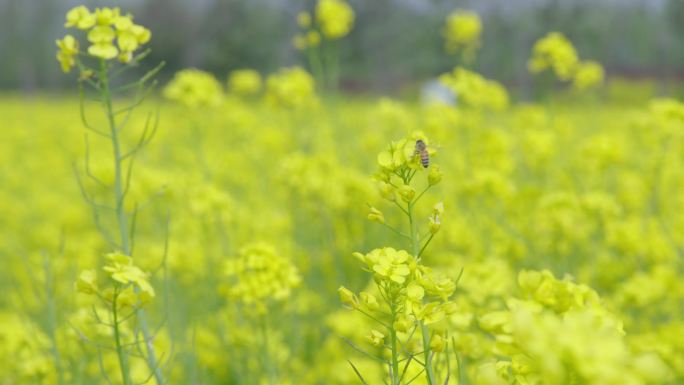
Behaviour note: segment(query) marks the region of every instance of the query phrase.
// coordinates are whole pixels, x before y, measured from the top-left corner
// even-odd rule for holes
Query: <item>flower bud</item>
[[[433,210],[434,215],[437,216],[442,216],[444,212],[444,206],[443,202],[438,202],[438,203],[434,205]]]
[[[430,186],[432,186],[438,184],[442,179],[443,174],[440,169],[438,165],[432,165],[428,174],[428,182]]]
[[[382,333],[378,331],[373,329],[370,333],[367,338],[371,343],[374,346],[378,347],[383,345],[385,335]]]
[[[83,270],[80,274],[75,284],[75,287],[78,292],[86,294],[93,294],[97,292],[96,277],[96,272],[93,270]]]
[[[430,341],[430,349],[435,352],[441,352],[443,351],[445,346],[445,342],[444,338],[440,335],[438,334],[434,334],[436,335],[433,335]]]
[[[429,230],[431,234],[435,234],[439,231],[441,227],[441,223],[439,218],[438,216],[434,216],[429,218]]]
[[[403,316],[399,316],[394,323],[393,326],[396,331],[405,333],[408,332],[412,324],[407,318]]]
[[[399,188],[398,192],[401,197],[406,203],[410,203],[413,199],[415,195],[415,189],[408,185],[404,185]]]
[[[372,310],[376,310],[379,308],[379,304],[376,297],[372,294],[367,292],[362,292],[361,291],[360,296],[362,302],[368,309]]]
[[[384,224],[385,223],[385,219],[383,213],[374,207],[370,207],[370,211],[367,217],[370,221],[380,223],[380,224]]]
[[[384,182],[380,182],[379,185],[379,190],[382,197],[387,200],[393,203],[396,199],[395,188],[391,185],[388,183]]]
[[[358,301],[354,293],[348,289],[343,286],[337,289],[340,296],[340,298],[341,302],[348,306],[352,308],[356,308],[358,305]]]

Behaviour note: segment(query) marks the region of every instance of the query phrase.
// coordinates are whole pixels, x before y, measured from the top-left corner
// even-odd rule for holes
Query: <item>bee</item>
[[[416,142],[414,156],[418,156],[420,157],[420,161],[423,167],[426,168],[429,166],[429,154],[427,150],[427,146],[423,140],[419,139]]]

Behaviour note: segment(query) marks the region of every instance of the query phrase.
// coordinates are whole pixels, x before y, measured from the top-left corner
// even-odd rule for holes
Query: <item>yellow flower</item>
[[[88,33],[88,40],[92,43],[96,44],[101,43],[111,43],[115,39],[116,35],[114,31],[111,27],[99,25],[91,29]]]
[[[410,262],[410,255],[406,252],[402,250],[398,251],[392,248],[375,249],[370,253],[367,256],[371,264],[372,271],[376,273],[377,276],[388,279],[395,283],[402,284],[406,281],[406,277],[411,273],[408,263]]]
[[[431,337],[430,342],[430,349],[433,351],[438,353],[443,351],[447,343],[443,337],[439,334],[436,334]]]
[[[383,345],[384,340],[385,336],[384,334],[374,329],[373,330],[372,329],[367,337],[370,342],[373,346],[379,347]]]
[[[368,215],[368,220],[382,224],[386,223],[385,222],[385,219],[383,213],[379,210],[374,207],[370,207],[370,211]]]
[[[550,67],[560,80],[570,80],[574,76],[579,60],[575,48],[569,40],[563,35],[557,32],[552,32],[539,40],[534,44],[532,56],[527,64],[531,73],[539,73]]]
[[[216,78],[210,73],[196,69],[185,69],[176,73],[172,79],[163,90],[163,94],[166,98],[183,104],[193,108],[205,106],[215,106],[219,104],[223,98],[223,92],[220,84]]]
[[[438,165],[433,165],[430,170],[428,174],[428,184],[432,186],[437,184],[442,180],[443,174],[440,169]]]
[[[314,47],[319,45],[321,40],[320,34],[316,31],[312,30],[307,33],[306,36],[307,45],[310,47]]]
[[[67,12],[66,17],[66,22],[64,26],[68,28],[71,27],[75,27],[82,30],[88,29],[95,25],[95,15],[91,13],[85,6],[81,5],[73,8]]]
[[[80,274],[75,284],[75,287],[78,292],[86,294],[95,294],[98,290],[96,283],[97,277],[95,270],[83,270]]]
[[[376,297],[372,294],[367,292],[361,292],[360,295],[361,301],[366,307],[367,308],[371,310],[377,310],[380,306],[378,302]]]
[[[268,102],[288,107],[301,107],[316,104],[317,100],[315,89],[315,83],[313,77],[303,69],[299,67],[294,67],[290,68],[281,68],[278,73],[270,75],[267,81],[267,91],[266,98]]]
[[[599,63],[592,61],[584,61],[579,64],[573,79],[573,86],[575,89],[582,90],[599,85],[603,82],[604,76],[604,69]]]
[[[478,47],[482,30],[482,23],[477,13],[469,11],[458,10],[451,13],[447,18],[446,23],[442,32],[446,40],[446,48],[447,52],[454,53],[461,49],[473,49]]]
[[[259,93],[262,87],[262,79],[260,74],[256,70],[250,69],[242,69],[238,70],[235,70],[230,73],[228,81],[228,88],[234,93],[242,95],[253,95]]]
[[[459,100],[470,106],[477,108],[483,108],[495,110],[502,110],[509,106],[509,98],[506,90],[500,83],[484,78],[479,74],[460,67],[458,67],[451,73],[440,76],[440,81],[447,87],[453,90]]]
[[[323,35],[327,38],[332,40],[341,38],[347,35],[353,27],[354,19],[354,13],[351,7],[345,1],[339,0],[319,0],[315,10],[316,14],[316,20]]]
[[[304,35],[299,34],[294,37],[293,36],[292,42],[293,46],[298,50],[305,50],[307,47],[307,40],[305,35]]]
[[[101,26],[108,26],[113,24],[119,18],[120,14],[120,8],[111,8],[105,7],[103,8],[97,8],[95,12],[95,16],[97,24]]]
[[[403,185],[397,190],[399,195],[405,202],[410,203],[413,199],[415,196],[416,191],[415,190],[412,186],[408,185]]]
[[[75,65],[75,57],[79,51],[79,46],[78,42],[74,37],[70,35],[66,35],[62,40],[57,40],[56,43],[59,49],[59,50],[56,56],[57,60],[60,62],[62,70],[66,73],[70,71]]]
[[[311,21],[311,16],[308,12],[304,11],[301,11],[297,16],[297,24],[302,28],[309,28],[311,25],[312,19]]]

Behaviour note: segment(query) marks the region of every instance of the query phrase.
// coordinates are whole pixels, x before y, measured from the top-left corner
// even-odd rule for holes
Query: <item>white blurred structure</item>
[[[420,100],[422,104],[427,104],[440,103],[450,105],[456,105],[458,99],[456,93],[452,90],[444,85],[437,79],[433,79],[426,82],[421,86]]]

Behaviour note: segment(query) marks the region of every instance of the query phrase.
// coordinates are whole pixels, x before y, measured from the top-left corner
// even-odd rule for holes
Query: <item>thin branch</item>
[[[352,367],[354,371],[360,380],[364,385],[368,385],[368,384],[365,380],[361,374],[355,366],[349,359],[348,361],[349,363]]]

